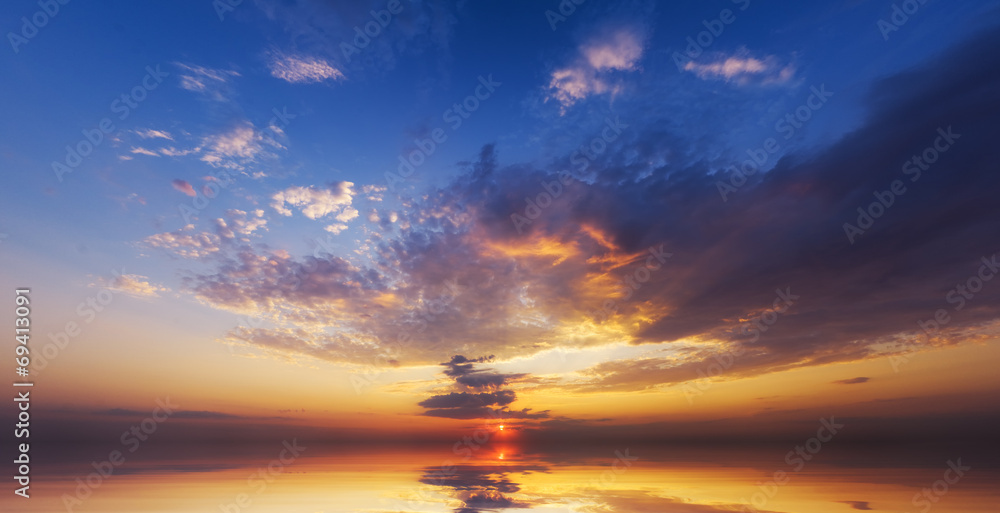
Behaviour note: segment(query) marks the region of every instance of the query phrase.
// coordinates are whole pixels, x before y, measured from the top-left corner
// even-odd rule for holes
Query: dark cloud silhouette
[[[547,418],[549,414],[548,410],[532,413],[530,409],[526,408],[521,410],[512,410],[501,408],[493,408],[483,407],[465,406],[445,409],[433,409],[425,411],[422,415],[436,417],[456,419],[497,419],[501,420],[510,419],[540,419]]]
[[[471,360],[461,355],[456,355],[448,362],[440,364],[448,367],[444,372],[446,376],[455,377],[463,376],[473,371],[474,365],[476,363],[481,363],[489,361],[493,359],[493,355],[486,357],[481,357]]]
[[[500,390],[501,387],[513,381],[528,376],[524,374],[500,374],[476,368],[474,364],[492,361],[493,356],[469,359],[461,355],[454,355],[451,360],[440,364],[446,368],[443,374],[454,379],[456,384],[467,388],[492,390],[487,392],[470,393],[462,391],[436,395],[417,403],[427,409],[422,415],[455,419],[540,419],[549,417],[547,411],[532,413],[530,409],[511,410],[507,407],[516,400],[516,393],[512,390]]]
[[[464,392],[458,393],[451,393],[444,395],[438,395],[426,400],[420,402],[418,405],[426,408],[450,408],[498,405],[503,406],[512,403],[516,398],[515,393],[511,390],[504,390],[500,391],[473,394]]]
[[[869,502],[865,501],[841,501],[842,503],[850,505],[852,509],[863,510],[870,510],[874,509],[869,506]]]
[[[854,378],[846,379],[834,381],[833,383],[838,384],[844,384],[848,385],[853,384],[859,384],[868,382],[871,379],[868,377],[858,377]]]
[[[505,385],[512,381],[526,376],[526,374],[506,374],[484,373],[460,376],[456,378],[456,382],[471,388],[497,388]]]

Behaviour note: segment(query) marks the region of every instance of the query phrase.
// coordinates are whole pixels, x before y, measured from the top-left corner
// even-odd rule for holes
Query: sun
[[[499,427],[499,431],[503,431],[504,429],[504,425],[500,425]]]

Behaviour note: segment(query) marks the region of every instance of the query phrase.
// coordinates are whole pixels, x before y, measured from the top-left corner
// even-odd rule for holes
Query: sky
[[[66,3],[47,15],[36,2],[7,2],[2,8],[8,47],[0,52],[2,70],[0,255],[3,287],[32,290],[32,376],[46,416],[77,421],[80,438],[169,397],[191,437],[249,436],[294,425],[334,437],[437,437],[485,422],[530,436],[777,437],[830,416],[853,419],[857,437],[932,436],[957,429],[984,434],[997,417],[1000,284],[989,281],[998,272],[995,121],[1000,113],[1000,1],[904,3],[910,14],[888,1],[791,2],[731,1],[504,2],[219,0],[164,3]]]

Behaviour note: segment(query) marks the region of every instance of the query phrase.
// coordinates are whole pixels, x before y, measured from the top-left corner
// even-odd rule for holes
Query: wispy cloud
[[[548,99],[556,99],[562,106],[563,110],[594,94],[615,93],[621,90],[621,85],[614,80],[609,72],[618,71],[636,71],[643,54],[643,40],[634,29],[623,29],[605,32],[582,45],[578,48],[579,54],[572,64],[552,71],[548,85],[549,93]]]
[[[268,65],[271,75],[291,83],[315,83],[330,80],[344,80],[344,74],[331,63],[321,58],[305,56],[286,55],[281,53],[271,53],[269,57]]]
[[[212,100],[222,102],[228,102],[232,96],[229,85],[231,78],[241,76],[237,71],[229,70],[214,69],[196,65],[191,65],[180,63],[174,64],[183,71],[179,76],[180,87],[186,90],[199,93]]]
[[[835,384],[843,384],[847,385],[856,384],[860,384],[868,382],[871,379],[868,377],[857,377],[854,378],[839,380],[832,382]]]
[[[166,292],[171,289],[158,284],[151,283],[148,277],[135,274],[122,274],[112,279],[104,278],[100,278],[94,283],[91,286],[108,288],[117,292],[121,292],[134,297],[145,298],[158,297],[160,292]]]
[[[242,121],[226,131],[205,137],[200,145],[205,149],[200,160],[214,167],[241,170],[259,158],[270,154],[265,145],[275,147],[279,144],[267,138],[248,121]]]
[[[170,140],[174,140],[172,136],[169,132],[159,130],[147,129],[139,129],[132,132],[144,139],[153,139],[158,138]]]
[[[145,246],[164,250],[170,253],[183,258],[198,259],[212,255],[220,251],[220,239],[217,235],[209,233],[195,233],[193,225],[188,225],[176,231],[156,234],[145,238],[142,242]]]
[[[741,52],[736,55],[718,58],[714,61],[702,64],[691,61],[685,65],[684,70],[693,73],[700,78],[706,80],[723,80],[741,85],[754,84],[768,85],[773,84],[786,84],[794,78],[795,68],[792,64],[781,65],[775,56],[769,56],[759,59],[751,56],[746,52]]]
[[[135,154],[141,154],[143,155],[159,157],[159,154],[151,150],[141,147],[133,147],[130,149],[130,153]]]

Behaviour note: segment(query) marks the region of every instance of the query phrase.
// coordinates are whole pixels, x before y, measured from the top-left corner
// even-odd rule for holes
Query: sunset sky
[[[4,289],[31,288],[36,409],[52,419],[74,419],[83,438],[124,416],[148,414],[160,397],[178,403],[187,438],[298,427],[331,437],[438,437],[487,422],[516,436],[761,437],[793,432],[829,416],[853,420],[856,437],[931,436],[954,430],[987,433],[1000,417],[1000,279],[1000,212],[996,121],[1000,118],[1000,1],[927,2],[890,31],[891,1],[766,3],[757,0],[584,2],[563,16],[553,2],[328,2],[244,1],[236,5],[206,1],[173,4],[69,2],[31,38],[13,39],[0,56],[2,203],[0,242]],[[5,32],[20,33],[36,2],[4,3]]]

